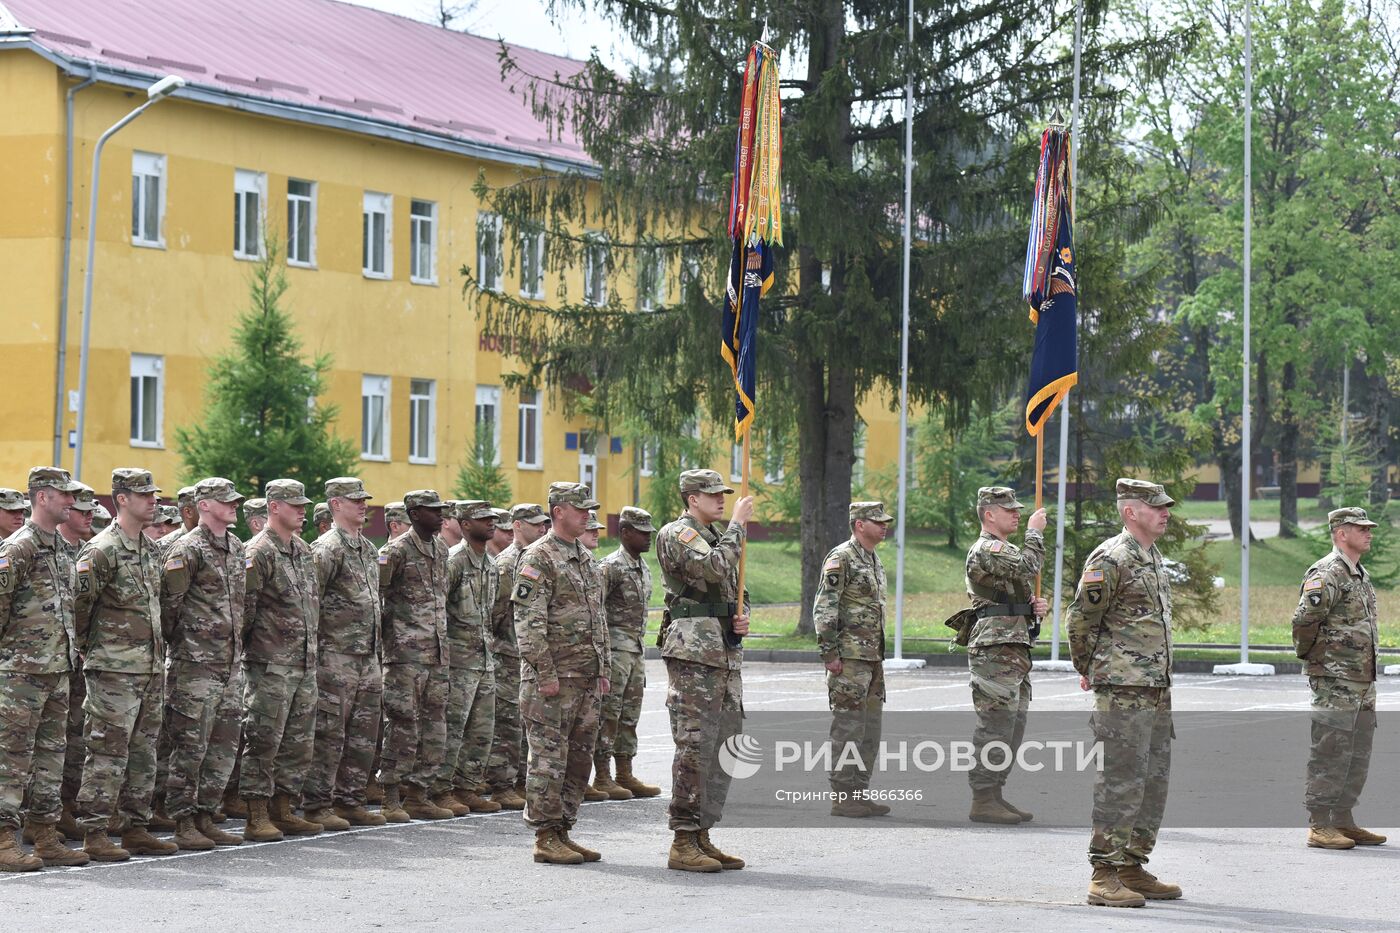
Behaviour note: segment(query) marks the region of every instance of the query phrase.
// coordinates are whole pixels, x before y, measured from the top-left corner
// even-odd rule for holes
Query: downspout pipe
[[[66,110],[65,201],[60,290],[57,316],[56,363],[52,465],[61,467],[62,463],[64,415],[65,411],[68,317],[68,307],[70,287],[72,231],[74,207],[74,131],[75,97],[77,93],[96,83],[95,66],[83,81],[70,87],[66,93]]]

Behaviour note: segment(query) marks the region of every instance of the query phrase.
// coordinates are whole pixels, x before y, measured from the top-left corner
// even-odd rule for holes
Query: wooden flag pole
[[[1042,507],[1043,497],[1044,443],[1044,432],[1042,424],[1042,430],[1036,434],[1035,498],[1035,510],[1039,511]],[[1036,575],[1035,594],[1037,598],[1041,595],[1041,574]]]
[[[742,441],[742,464],[740,498],[745,498],[749,496],[750,484],[750,446],[749,441],[752,427],[752,423],[745,429]],[[745,533],[741,546],[741,552],[739,561],[736,603],[740,615],[744,614],[744,599],[748,529],[746,522],[744,527]]]

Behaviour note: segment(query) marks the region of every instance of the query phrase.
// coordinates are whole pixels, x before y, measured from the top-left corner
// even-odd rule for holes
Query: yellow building
[[[492,184],[507,183],[523,170],[576,168],[588,161],[575,141],[551,138],[516,91],[501,82],[495,42],[328,0],[250,0],[232,7],[161,0],[0,0],[0,92],[8,107],[0,141],[0,264],[6,284],[0,340],[7,366],[0,401],[0,485],[20,486],[32,464],[73,464],[90,172],[98,135],[146,99],[146,89],[165,74],[188,82],[111,138],[101,160],[82,478],[102,491],[113,466],[146,465],[171,494],[181,471],[174,430],[201,417],[209,362],[229,346],[232,323],[247,306],[247,280],[269,231],[286,245],[288,304],[307,354],[329,353],[334,364],[323,403],[340,407],[336,430],[359,446],[358,471],[380,503],[428,486],[449,495],[478,423],[490,419],[498,431],[500,459],[518,500],[542,501],[550,480],[588,478],[610,514],[634,500],[633,449],[619,438],[598,438],[590,452],[588,425],[567,419],[542,397],[502,386],[513,362],[494,338],[479,331],[475,307],[463,298],[459,268],[500,269],[499,227],[471,190],[481,170]],[[893,461],[898,427],[886,401],[872,399],[864,408],[873,469]],[[496,272],[501,287],[552,302],[559,283],[521,267]],[[539,73],[579,69],[580,62],[522,50],[522,61]],[[581,271],[564,284],[570,289],[634,288],[631,282],[585,282]]]

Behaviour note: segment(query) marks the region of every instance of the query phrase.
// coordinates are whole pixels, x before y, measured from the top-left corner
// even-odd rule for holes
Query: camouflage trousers
[[[672,658],[665,658],[668,676],[667,704],[675,748],[672,770],[672,797],[669,810],[669,829],[691,831],[708,829],[719,822],[731,778],[718,763],[718,752],[725,741],[740,733],[743,720],[741,671]]]
[[[303,785],[304,809],[313,810],[338,805],[349,807],[364,806],[371,776],[382,711],[383,677],[378,657],[371,655],[352,655],[322,650],[318,659],[317,679],[318,697],[316,712],[313,757]]]
[[[488,759],[492,748],[496,701],[495,675],[493,670],[453,669],[449,673],[449,696],[446,717],[446,750],[444,760],[433,786],[434,792],[444,792],[456,789],[472,792],[483,784]]]
[[[429,665],[421,663],[397,663],[385,665],[383,701],[387,722],[381,753],[381,765],[377,780],[386,788],[402,782],[426,790],[430,788],[445,758],[446,736],[446,713],[449,689],[449,669],[447,665]]]
[[[830,708],[833,713],[830,735],[833,765],[828,778],[833,789],[845,791],[868,789],[870,781],[871,769],[877,760],[882,727],[882,712],[886,697],[882,660],[842,659],[843,669],[839,675],[828,671],[826,675]]]
[[[0,674],[0,827],[20,828],[21,812],[28,786],[28,817],[35,823],[57,823],[62,807],[60,793],[63,771],[70,674],[66,672],[45,674],[3,670]]]
[[[81,783],[85,752],[83,707],[86,696],[85,677],[75,670],[69,677],[69,698],[66,729],[66,743],[63,766],[61,797],[64,804],[71,807],[76,800]]]
[[[173,819],[215,812],[221,803],[238,750],[244,686],[242,668],[173,660],[167,673],[166,729],[170,742],[167,782],[165,786],[165,813]]]
[[[74,807],[86,832],[105,829],[113,816],[118,830],[145,826],[149,822],[156,775],[156,750],[162,716],[164,679],[162,674],[130,674],[106,671],[85,672],[86,690],[84,705],[86,751],[81,784]]]
[[[1311,744],[1305,798],[1312,826],[1354,826],[1352,813],[1367,779],[1376,724],[1376,683],[1313,675],[1309,680],[1312,695]]]
[[[994,771],[982,763],[983,748],[991,742],[1002,742],[1009,748],[1012,762],[1023,740],[1027,713],[1033,695],[1030,680],[1031,662],[1028,646],[1019,644],[997,644],[968,650],[973,705],[978,718],[973,738],[977,764],[969,773],[969,783],[973,790],[989,790],[1004,786],[1011,771],[1010,767]],[[988,754],[993,762],[999,762],[998,749]]]
[[[599,725],[600,695],[597,677],[566,677],[559,680],[560,692],[552,697],[541,696],[536,680],[524,681],[520,704],[522,719],[527,722],[529,750],[524,819],[534,829],[570,829],[574,824],[593,765],[593,757]]]
[[[641,653],[616,650],[611,651],[610,692],[602,697],[600,730],[595,757],[615,756],[619,758],[634,758],[637,753],[637,726],[640,717],[646,681],[644,657]]]
[[[1146,863],[1154,847],[1165,809],[1169,781],[1171,742],[1174,736],[1171,709],[1170,688],[1097,686],[1091,723],[1096,739],[1103,744],[1103,769],[1096,775],[1089,860],[1094,865],[1128,866]]]
[[[249,661],[245,663],[244,714],[243,726],[244,746],[240,766],[240,796],[246,799],[268,798],[274,794],[287,794],[294,802],[299,800],[303,783],[312,758],[317,697],[317,671],[312,668]]]
[[[486,771],[486,784],[491,791],[500,791],[514,786],[523,775],[526,756],[526,746],[519,707],[521,691],[520,658],[507,655],[497,655],[495,675],[496,701],[492,748]]]

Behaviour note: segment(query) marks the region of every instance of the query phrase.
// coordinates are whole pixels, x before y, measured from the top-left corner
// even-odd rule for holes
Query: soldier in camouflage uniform
[[[158,505],[154,522],[143,531],[150,540],[159,542],[173,535],[181,526],[181,520],[179,511],[175,506],[165,505]]]
[[[195,487],[189,486],[180,488],[177,494],[176,514],[178,527],[163,534],[160,539],[162,543],[159,550],[166,554],[180,538],[198,525],[199,515],[195,501]],[[166,521],[164,510],[170,506],[158,506],[156,521],[162,523]]]
[[[325,491],[334,526],[312,546],[320,599],[320,619],[318,641],[318,696],[313,759],[302,789],[307,818],[332,830],[348,829],[351,825],[374,826],[386,823],[384,815],[364,809],[382,710],[383,679],[379,657],[380,602],[378,554],[371,541],[362,533],[370,497],[357,477],[339,477],[326,481]]]
[[[587,785],[597,733],[601,695],[608,693],[610,664],[606,623],[601,600],[601,579],[595,562],[580,541],[589,519],[588,510],[599,507],[585,484],[556,482],[549,489],[552,531],[526,550],[516,574],[513,593],[515,631],[522,661],[521,716],[528,722],[527,737],[530,746],[525,818],[536,834],[533,860],[553,864],[576,864],[601,858],[600,854],[572,841],[569,836]]]
[[[859,818],[889,814],[889,808],[868,798],[871,766],[878,755],[885,691],[883,669],[887,589],[885,571],[875,549],[886,537],[887,523],[893,520],[880,502],[854,502],[848,507],[852,536],[827,554],[813,607],[813,616],[820,652],[826,669],[830,708],[834,714],[830,731],[833,759],[830,783],[837,796],[831,808],[832,815]],[[858,751],[861,767],[850,761],[838,768],[844,749],[853,746]]]
[[[26,520],[25,512],[30,506],[24,494],[18,490],[7,488],[0,488],[0,542],[23,527]]]
[[[1029,518],[1022,549],[1007,539],[1019,527],[1021,504],[1009,487],[983,487],[978,491],[977,510],[981,533],[969,550],[965,564],[966,590],[977,615],[967,642],[973,702],[979,721],[973,737],[978,764],[968,773],[974,799],[969,817],[971,821],[999,824],[1030,822],[1033,815],[1004,801],[1003,788],[1023,738],[1028,708],[1032,697],[1030,646],[1048,607],[1046,600],[1032,594],[1044,560],[1045,511],[1039,508]],[[993,770],[982,763],[983,750],[991,742],[1001,742],[1008,748],[1008,767]]]
[[[241,497],[230,480],[210,477],[196,484],[194,496],[200,524],[186,533],[165,553],[161,611],[170,654],[167,676],[166,727],[171,741],[165,797],[166,812],[176,823],[175,843],[183,850],[208,850],[217,845],[238,846],[243,837],[218,830],[213,821],[233,768],[239,741],[243,698],[242,637],[247,565],[243,544],[228,530],[236,520]]]
[[[60,832],[69,840],[83,842],[85,834],[75,817],[73,809],[81,782],[81,775],[84,756],[82,707],[86,696],[85,682],[78,665],[69,680],[70,691],[61,795],[63,804],[62,814],[57,825]],[[67,519],[58,526],[58,534],[67,551],[70,563],[75,562],[78,551],[84,543],[93,537],[93,514],[98,505],[94,490],[85,484],[74,482],[77,490]]]
[[[501,508],[492,508],[496,518],[492,540],[488,542],[486,550],[488,556],[492,558],[493,562],[498,555],[513,543],[513,525],[510,510]]]
[[[1104,766],[1096,777],[1089,857],[1093,870],[1087,901],[1095,905],[1141,907],[1146,899],[1172,899],[1182,896],[1179,886],[1162,882],[1144,868],[1154,847],[1166,804],[1173,732],[1171,711],[1172,609],[1170,585],[1156,541],[1165,533],[1174,501],[1159,484],[1124,478],[1116,482],[1117,505],[1125,530],[1098,546],[1087,558],[1068,617],[1067,627],[1073,664],[1081,676],[1081,689],[1094,689],[1093,730],[1104,746]]]
[[[246,820],[248,815],[247,806],[239,794],[239,786],[241,778],[241,763],[243,742],[241,733],[238,750],[221,809],[227,816]],[[246,499],[242,507],[245,521],[249,530],[249,541],[265,528],[267,521],[267,499],[262,497]]]
[[[454,813],[438,806],[426,797],[445,759],[447,702],[449,690],[449,650],[447,638],[447,548],[438,536],[446,504],[433,489],[406,493],[404,501],[412,526],[410,532],[390,541],[380,549],[380,590],[383,607],[384,658],[384,707],[388,722],[384,736],[378,780],[385,790],[383,813],[392,823],[412,819],[449,819]],[[401,802],[401,781],[406,790]]]
[[[0,544],[0,871],[27,871],[49,866],[86,864],[90,856],[67,848],[56,827],[62,811],[61,792],[70,686],[78,661],[73,623],[72,554],[56,531],[67,517],[78,487],[66,471],[55,467],[35,467],[29,471],[28,490],[33,512],[23,527]],[[36,844],[33,857],[22,854],[15,839],[28,782],[27,835]]]
[[[526,749],[519,708],[520,688],[520,653],[516,643],[513,614],[514,578],[525,549],[549,531],[550,519],[543,507],[534,503],[520,503],[512,506],[513,543],[496,557],[497,595],[491,617],[489,648],[495,661],[496,698],[493,749],[487,765],[486,784],[491,792],[490,799],[509,809],[524,809],[524,789]]]
[[[319,597],[316,573],[310,548],[300,536],[309,500],[300,481],[277,478],[266,485],[269,513],[267,526],[247,544],[247,586],[243,638],[245,652],[244,749],[241,761],[240,792],[250,812],[244,837],[258,841],[279,839],[284,835],[313,835],[322,832],[323,825],[299,818],[294,812],[312,756],[318,694],[316,676]]]
[[[112,516],[105,506],[98,502],[92,513],[92,528],[95,534],[104,530],[112,523]]]
[[[599,738],[594,760],[596,776],[593,787],[616,799],[659,796],[661,788],[641,781],[633,774],[632,765],[638,749],[636,730],[640,715],[646,682],[643,649],[647,610],[652,590],[652,574],[642,555],[650,549],[654,528],[650,514],[638,507],[623,507],[619,516],[619,548],[600,562],[603,579],[603,602],[608,625],[611,657],[610,691],[603,699]],[[610,758],[616,761],[617,777],[614,782],[609,773]]]
[[[668,856],[669,869],[706,872],[742,868],[745,861],[720,851],[710,840],[709,831],[720,819],[730,779],[718,763],[718,752],[724,741],[740,731],[742,724],[742,637],[748,633],[747,594],[738,594],[738,566],[753,508],[752,496],[737,499],[728,528],[720,527],[726,495],[734,493],[714,470],[694,470],[682,472],[678,485],[685,512],[659,531],[656,548],[667,602],[659,642],[668,675],[667,705],[675,747],[669,824],[675,835]]]
[[[327,502],[317,502],[313,508],[312,523],[316,530],[317,537],[325,535],[330,529],[332,525],[332,521],[329,507]]]
[[[177,851],[175,844],[158,840],[147,831],[156,776],[156,752],[163,707],[165,646],[160,617],[161,561],[154,544],[141,533],[154,514],[157,489],[148,470],[121,467],[112,472],[113,501],[118,511],[117,519],[81,548],[75,562],[75,631],[86,683],[84,744],[87,752],[75,808],[85,832],[85,851],[97,861],[123,861],[133,854],[164,855]],[[107,837],[108,819],[121,834],[121,847],[113,845]]]
[[[400,501],[388,503],[384,509],[384,518],[389,540],[393,540],[407,533],[412,527],[404,502]]]
[[[496,515],[486,501],[474,500],[459,503],[456,517],[466,537],[448,552],[447,632],[450,651],[450,688],[446,718],[447,732],[446,755],[434,787],[434,803],[461,815],[470,812],[498,812],[502,804],[480,796],[493,737],[495,702],[494,661],[487,646],[487,629],[496,594],[497,575],[485,548],[495,533]]]
[[[1309,814],[1308,846],[1331,849],[1384,844],[1386,837],[1358,827],[1352,813],[1367,779],[1375,728],[1378,631],[1376,593],[1369,573],[1359,562],[1371,548],[1374,523],[1361,508],[1341,508],[1328,513],[1334,549],[1306,571],[1292,622],[1293,640],[1297,656],[1304,660],[1312,695],[1311,751],[1307,771],[1305,801]]]
[[[262,497],[246,499],[243,505],[244,518],[250,533],[250,539],[262,531],[266,524],[267,518],[267,499]]]

